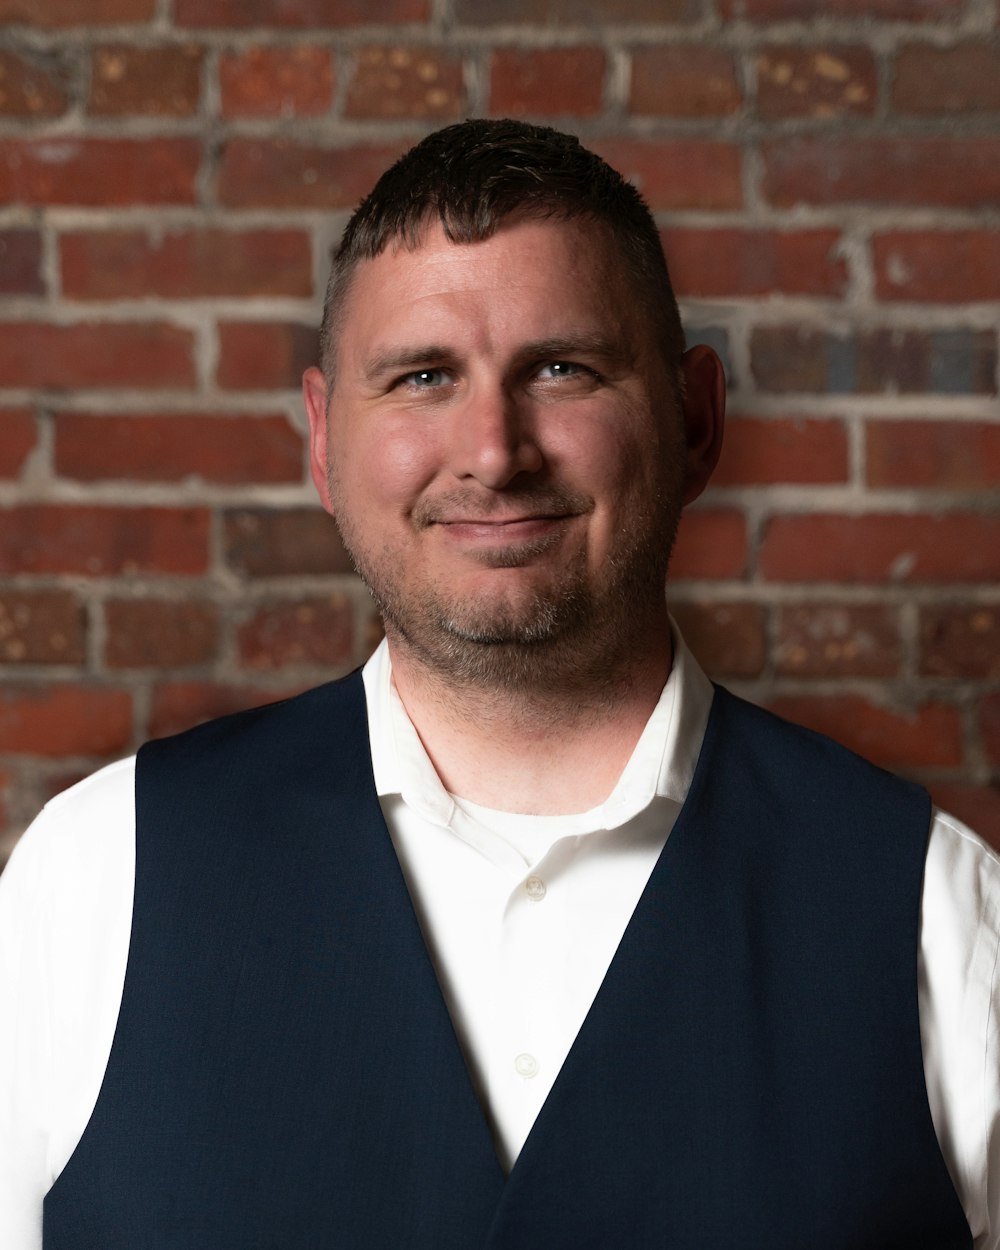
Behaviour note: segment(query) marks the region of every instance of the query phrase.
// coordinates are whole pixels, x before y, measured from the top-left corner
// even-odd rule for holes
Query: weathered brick
[[[270,577],[284,575],[320,575],[350,573],[352,566],[331,517],[317,507],[307,508],[244,508],[226,512],[224,519],[224,547],[226,563],[237,572],[248,577]]]
[[[278,389],[299,388],[303,371],[318,360],[318,329],[313,326],[287,322],[221,322],[218,327],[220,347],[217,380],[221,387],[232,390]]]
[[[41,235],[36,229],[14,227],[0,230],[0,294],[44,294],[45,284],[41,271]]]
[[[195,381],[192,332],[164,322],[84,322],[64,325],[36,322],[10,322],[0,325],[0,385],[54,389],[96,387],[190,387]]]
[[[118,507],[83,504],[36,504],[0,509],[0,573],[64,573],[97,576],[145,572],[192,575],[206,572],[209,555],[209,510],[202,508]]]
[[[866,460],[867,482],[874,487],[921,487],[966,490],[994,490],[1000,480],[1000,427],[996,423],[954,420],[869,420],[866,424]]]
[[[193,138],[82,138],[64,136],[41,139],[0,139],[0,198],[9,203],[74,205],[108,207],[142,204],[191,204],[196,200],[195,182],[202,156],[201,142]]]
[[[870,138],[832,139],[816,137],[784,138],[763,144],[764,173],[763,190],[767,199],[779,208],[802,204],[871,203],[976,208],[992,208],[1000,197],[1000,137],[894,137],[878,136]]]
[[[874,112],[877,95],[877,82],[875,62],[871,51],[860,47],[804,47],[785,45],[765,48],[756,57],[757,91],[757,111],[762,118],[770,119],[791,117],[832,118],[854,114],[870,114]]]
[[[910,712],[895,711],[855,695],[825,696],[797,695],[777,697],[769,702],[771,709],[780,715],[833,738],[877,764],[888,769],[899,768],[952,767],[961,764],[963,753],[961,719],[957,708],[941,703],[928,702]]]
[[[671,227],[661,233],[674,287],[680,299],[762,295],[774,293],[839,296],[844,292],[848,276],[846,262],[835,253],[841,237],[837,230],[821,229],[786,232],[762,229]]]
[[[1000,574],[1000,517],[966,513],[948,513],[937,516],[898,514],[839,515],[821,514],[773,516],[766,524],[760,556],[760,568],[766,578],[776,581],[806,581],[918,583],[977,582],[995,580]]]
[[[998,295],[997,275],[1000,271],[1000,232],[985,230],[937,230],[933,231],[896,231],[875,235],[871,242],[878,298],[885,300],[911,300],[931,302],[962,303],[978,300],[996,300]]]
[[[67,69],[62,59],[50,54],[0,49],[0,116],[27,118],[49,118],[61,116],[69,105]]]
[[[727,210],[740,208],[743,202],[741,149],[735,144],[706,139],[684,138],[656,140],[609,138],[593,142],[593,149],[638,187],[653,210],[695,208]]]
[[[846,432],[842,422],[834,419],[759,418],[738,416],[728,421],[720,460],[712,479],[714,486],[732,486],[781,483],[815,484],[846,481],[848,471],[848,453]]]
[[[36,446],[37,434],[35,414],[29,409],[0,408],[0,479],[12,479],[18,477],[27,459]]]
[[[784,676],[810,678],[843,677],[891,677],[899,672],[901,650],[897,615],[893,609],[881,604],[809,603],[781,606],[777,614],[774,656],[777,671]]]
[[[636,48],[632,54],[632,69],[628,107],[631,114],[698,118],[726,116],[737,111],[742,103],[733,57],[721,48],[696,44],[674,44]]]
[[[234,207],[292,207],[353,208],[370,189],[384,171],[410,144],[334,148],[300,144],[284,139],[235,138],[226,143],[222,154],[218,195],[223,204]]]
[[[38,684],[0,687],[0,752],[54,757],[74,755],[107,756],[123,753],[130,742],[132,723],[132,703],[129,693],[117,689],[87,686],[75,682],[46,685]]]
[[[45,28],[134,23],[150,21],[155,15],[156,0],[43,0],[0,0],[0,22],[15,24],[20,23]]]
[[[466,95],[461,57],[442,49],[407,45],[360,47],[355,56],[344,107],[345,116],[361,118],[404,119],[413,118],[441,119],[458,118],[466,111]]]
[[[91,60],[90,90],[87,107],[91,114],[108,116],[131,115],[186,117],[196,113],[200,100],[203,49],[195,45],[135,46],[120,43],[101,46],[93,50]]]
[[[843,336],[801,325],[758,326],[751,335],[751,368],[758,385],[765,390],[780,392],[855,393],[865,394],[894,393],[993,394],[996,389],[997,343],[995,332],[957,327],[953,329],[870,329]]]
[[[86,616],[83,606],[72,592],[61,590],[0,590],[0,664],[81,664],[85,659]]]
[[[721,15],[728,19],[744,17],[753,20],[813,19],[831,17],[912,21],[938,21],[960,14],[964,0],[718,0]]]
[[[722,603],[683,603],[671,602],[671,610],[687,643],[704,669],[713,677],[748,678],[758,676],[763,669],[766,657],[765,626],[765,611],[760,605],[744,602]]]
[[[316,116],[327,112],[332,101],[334,85],[332,54],[328,49],[307,44],[290,47],[258,46],[222,54],[219,63],[222,112],[225,117],[265,117],[288,118]]]
[[[918,115],[937,113],[959,113],[1000,110],[1000,47],[979,40],[945,48],[916,44],[905,47],[897,55],[892,93],[893,107],[899,112]]]
[[[560,116],[588,117],[599,112],[602,104],[606,59],[603,49],[596,47],[570,47],[531,49],[516,47],[504,47],[493,50],[490,63],[489,110],[497,116]]]
[[[536,25],[557,26],[570,23],[592,26],[606,25],[613,26],[628,22],[672,23],[696,21],[701,15],[696,0],[548,0],[543,9],[533,0],[456,0],[455,10],[458,21],[472,25],[494,25],[515,22]]]
[[[987,757],[994,765],[1000,765],[1000,693],[985,696],[980,705],[980,729],[983,746]]]
[[[149,736],[160,737],[178,733],[204,721],[262,705],[297,692],[293,690],[283,691],[271,691],[252,686],[240,686],[198,681],[176,681],[159,684],[154,688],[149,724]]]
[[[175,0],[175,21],[179,26],[231,28],[264,27],[301,29],[330,28],[370,24],[394,24],[427,20],[429,16],[429,0]]]
[[[246,667],[261,670],[300,665],[344,666],[351,660],[353,648],[353,605],[346,595],[335,593],[322,597],[310,597],[268,604],[260,608],[238,629],[239,657]]]
[[[675,580],[689,578],[725,578],[741,576],[745,570],[747,537],[745,517],[736,509],[700,508],[686,511],[679,527],[676,545],[670,563],[670,579]]]
[[[60,239],[60,258],[63,294],[69,298],[86,300],[132,298],[154,295],[168,298],[285,296],[308,297],[313,291],[311,244],[307,232],[294,229],[277,230],[265,229],[231,230],[204,227],[171,231],[115,230],[65,232]]]
[[[929,779],[926,784],[932,798],[941,810],[955,817],[964,823],[997,850],[1000,850],[1000,782],[983,785],[966,784]]]
[[[283,414],[221,416],[217,414],[161,413],[147,415],[63,413],[56,415],[54,462],[59,476],[86,481],[112,480],[175,481],[191,478],[224,484],[302,481],[303,474],[303,438]]]
[[[978,679],[1000,679],[1000,608],[983,605],[958,605],[940,604],[922,607],[920,613],[920,673],[926,676]]]
[[[208,663],[216,657],[219,635],[219,611],[212,603],[189,600],[177,601],[165,599],[112,599],[105,604],[106,629],[105,662],[109,668],[174,668]]]

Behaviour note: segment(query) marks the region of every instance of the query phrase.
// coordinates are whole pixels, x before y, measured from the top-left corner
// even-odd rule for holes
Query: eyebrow
[[[553,337],[525,343],[517,349],[516,359],[558,360],[582,355],[622,364],[631,362],[634,354],[627,350],[621,340],[601,334],[580,333]],[[366,380],[375,381],[389,374],[404,370],[450,363],[455,359],[454,350],[439,344],[433,343],[378,352],[368,359],[363,366],[363,374]]]
[[[429,365],[431,361],[440,362],[453,360],[453,351],[440,345],[431,344],[397,349],[390,349],[377,353],[365,362],[363,368],[363,377],[369,381],[375,381],[387,374]]]

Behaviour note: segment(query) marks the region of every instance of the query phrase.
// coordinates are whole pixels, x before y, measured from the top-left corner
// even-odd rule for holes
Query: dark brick
[[[461,57],[439,49],[406,45],[368,46],[358,50],[344,105],[345,115],[349,117],[391,119],[427,118],[432,119],[456,119],[466,112],[466,100]]]
[[[1000,606],[942,604],[920,609],[920,673],[925,676],[988,680],[1000,679]]]
[[[0,664],[82,664],[85,659],[86,618],[83,606],[72,592],[60,590],[0,590]]]
[[[269,577],[285,575],[317,575],[350,573],[352,567],[332,519],[317,507],[288,509],[246,508],[226,512],[224,520],[225,559],[228,565],[240,574],[250,577]]]
[[[10,295],[14,294],[29,295],[44,294],[45,284],[41,271],[41,234],[35,229],[14,227],[0,230],[0,294]]]
[[[706,672],[714,677],[749,678],[757,676],[762,672],[766,658],[765,625],[765,610],[759,605],[745,602],[721,603],[671,602],[671,609],[686,642]]]
[[[897,617],[893,608],[872,604],[863,605],[828,602],[782,606],[778,611],[775,661],[778,672],[787,676],[809,678],[850,677],[889,677],[898,674],[900,662],[900,639]]]
[[[118,116],[131,115],[186,117],[193,115],[199,106],[203,49],[193,45],[170,45],[158,47],[134,47],[127,44],[114,44],[96,48],[92,55],[88,111],[94,115]]]
[[[51,118],[61,116],[69,106],[67,67],[62,59],[51,54],[0,49],[0,116],[23,118]]]
[[[159,669],[207,664],[215,658],[218,646],[219,612],[213,604],[189,600],[177,601],[163,599],[109,600],[105,606],[107,630],[105,661],[109,668],[148,668]]]
[[[322,597],[310,597],[268,604],[258,610],[238,630],[240,661],[247,667],[262,670],[299,665],[344,667],[350,662],[353,652],[353,605],[346,595],[335,593]]]

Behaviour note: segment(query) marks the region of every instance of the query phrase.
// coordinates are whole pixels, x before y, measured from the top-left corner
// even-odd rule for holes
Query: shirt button
[[[519,1076],[526,1078],[532,1078],[537,1074],[539,1067],[538,1062],[533,1055],[526,1053],[522,1053],[515,1057],[514,1064],[515,1070]]]
[[[546,886],[543,880],[537,876],[534,875],[527,878],[524,884],[525,892],[532,901],[539,902],[544,898],[547,892]]]

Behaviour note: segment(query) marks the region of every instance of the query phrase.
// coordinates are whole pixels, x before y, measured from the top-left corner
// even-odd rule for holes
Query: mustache
[[[492,521],[517,516],[555,516],[576,515],[590,510],[594,503],[590,496],[551,486],[539,486],[530,488],[511,489],[487,494],[469,489],[458,489],[420,501],[412,511],[412,522],[420,529],[459,518],[466,520]]]

